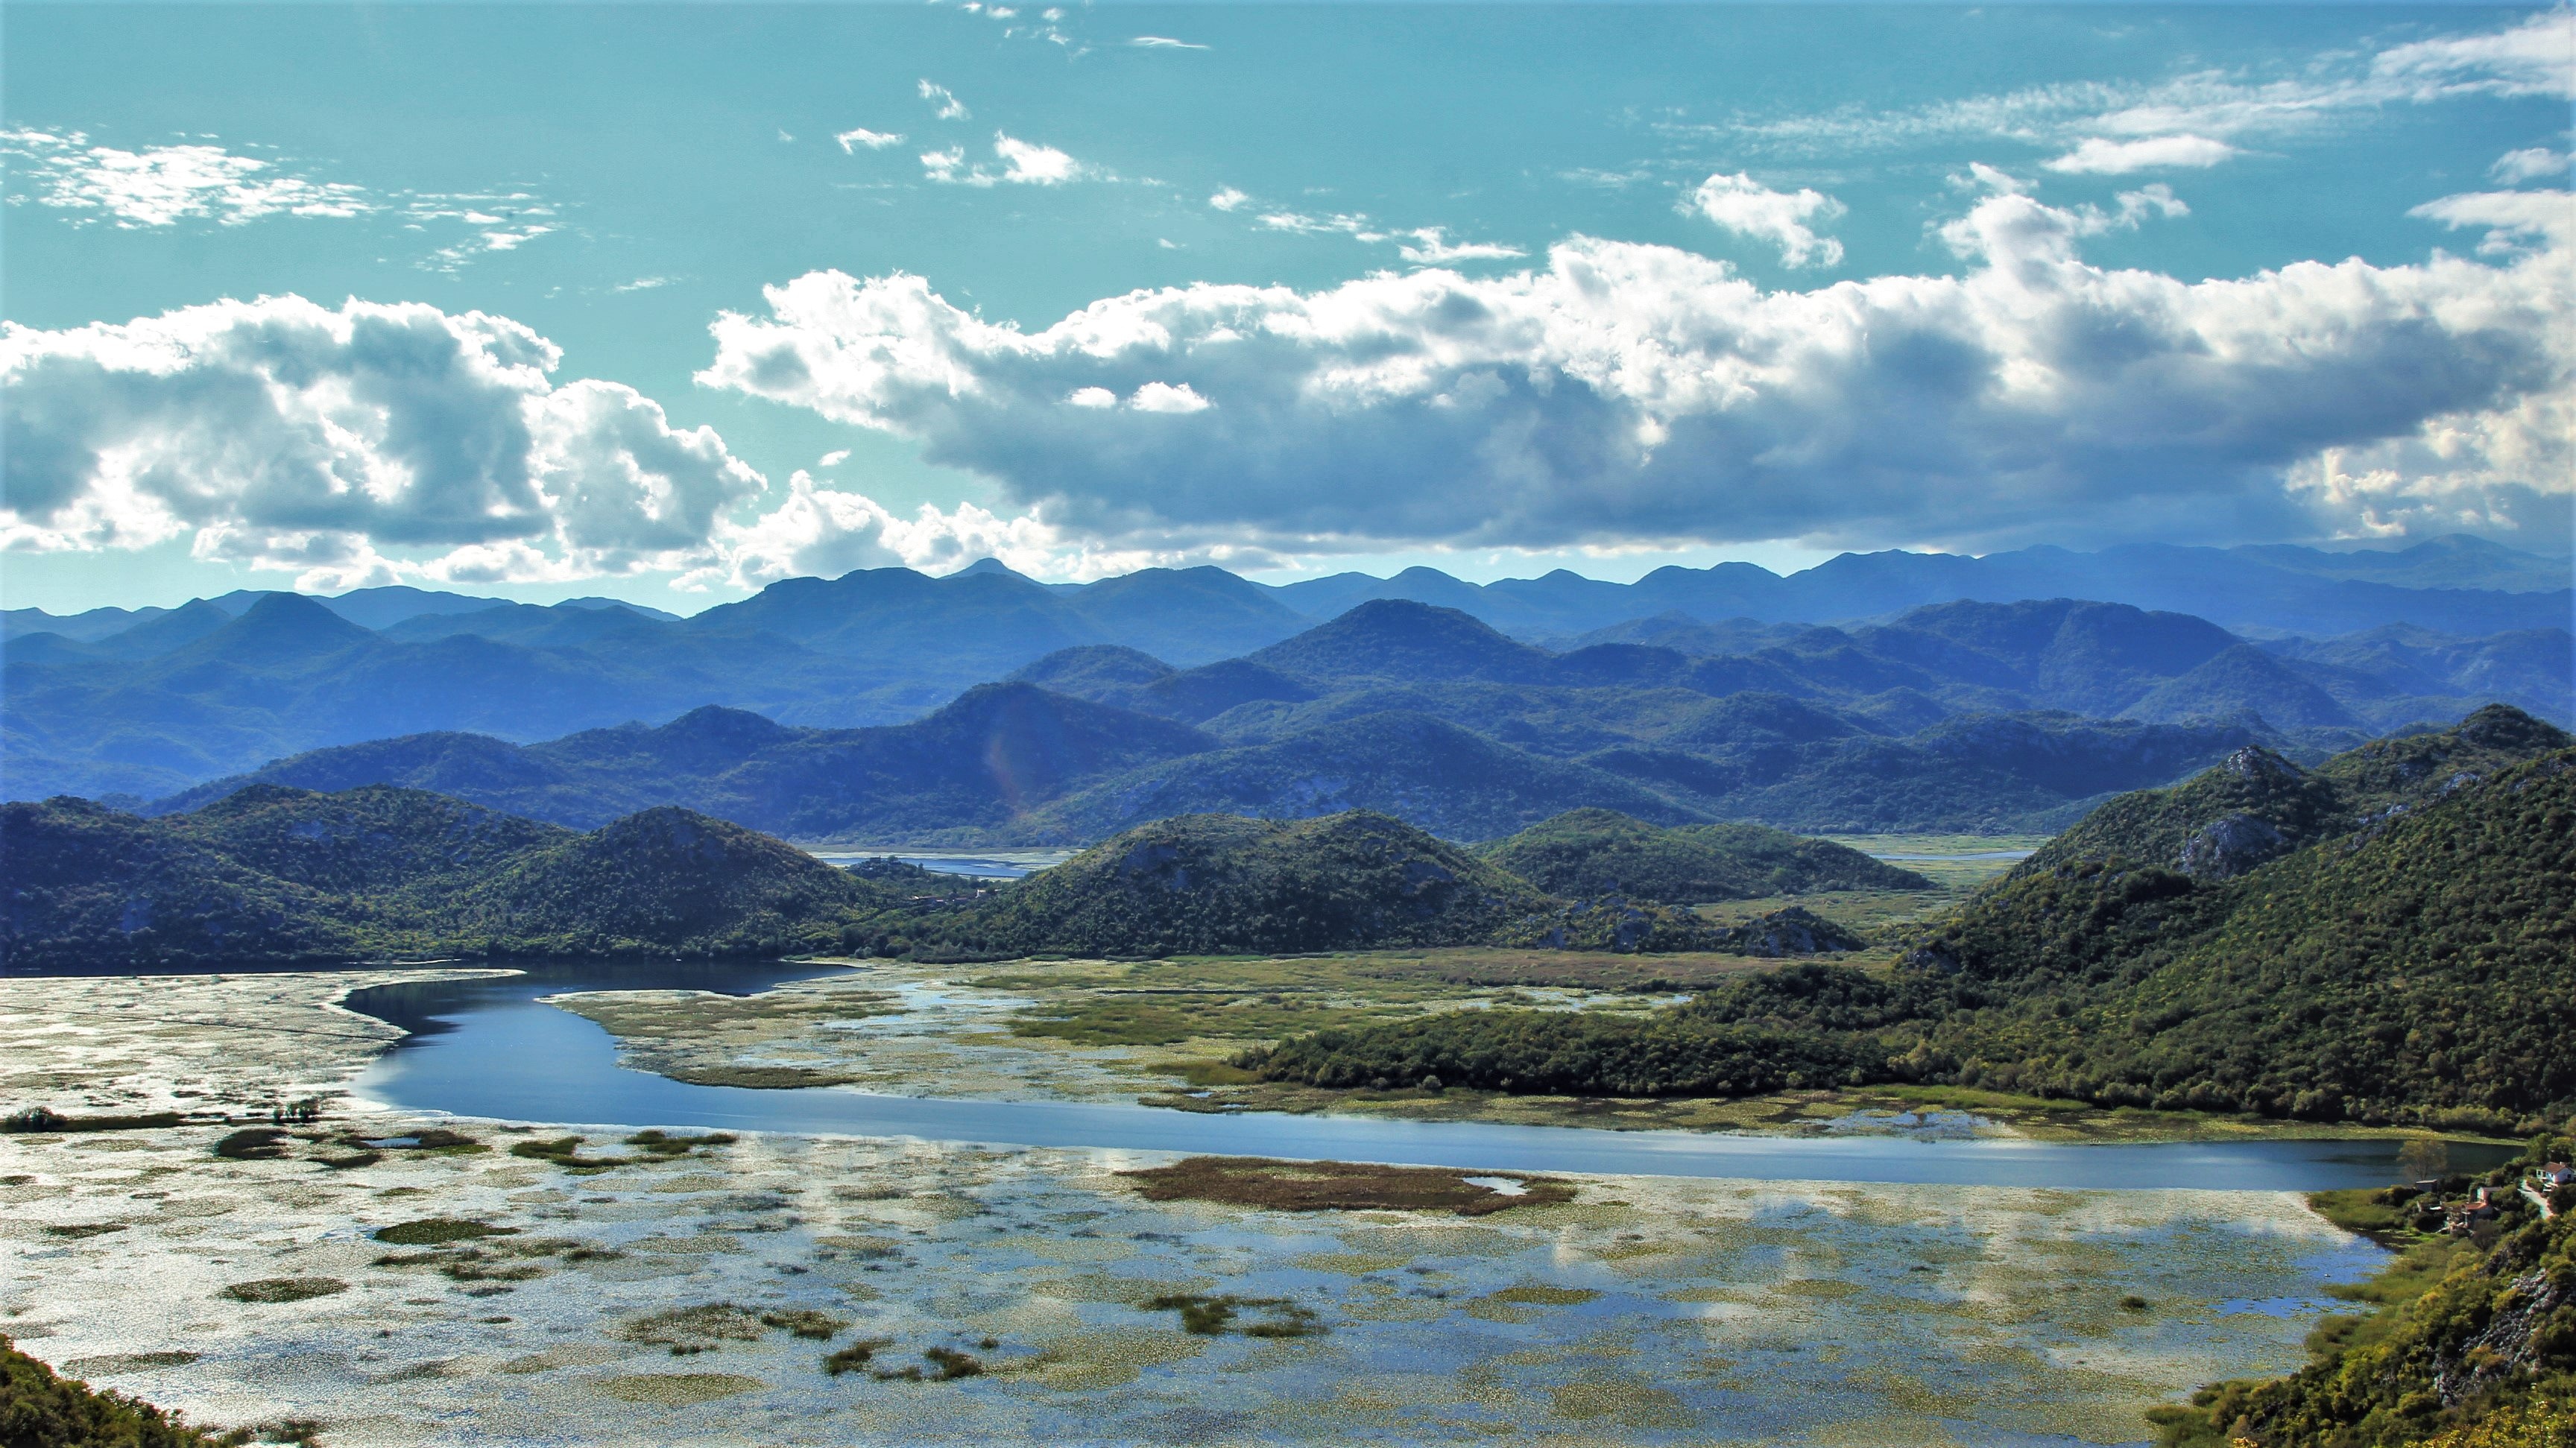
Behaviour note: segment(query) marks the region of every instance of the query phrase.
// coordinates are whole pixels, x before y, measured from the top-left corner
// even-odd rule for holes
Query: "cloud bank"
[[[130,323],[56,331],[0,327],[0,417],[7,448],[0,545],[36,550],[148,546],[184,535],[200,557],[303,570],[307,587],[350,586],[410,573],[462,582],[623,574],[703,561],[723,510],[765,486],[709,429],[674,429],[657,403],[618,383],[549,381],[561,354],[549,341],[505,317],[352,301],[335,311],[294,296],[193,307]]]
[[[2503,202],[2459,202],[2436,219],[2502,228],[2526,242],[2493,264],[2441,255],[2414,266],[2310,263],[2200,283],[2084,262],[2080,238],[2181,206],[2151,187],[2123,198],[2120,216],[1993,194],[1943,231],[1971,265],[1960,277],[1889,275],[1802,291],[1757,288],[1724,263],[1672,248],[1575,237],[1552,248],[1544,266],[1484,279],[1438,269],[1372,276],[1321,291],[1201,284],[1107,297],[1034,334],[954,307],[921,278],[815,272],[767,290],[768,316],[723,315],[702,381],[917,441],[930,461],[976,470],[1050,527],[1109,546],[1358,550],[1389,545],[1524,546],[1784,539],[1855,545],[2359,535],[2435,525],[2564,531],[2568,513],[2571,355],[2576,346],[2563,243],[2534,244]]]

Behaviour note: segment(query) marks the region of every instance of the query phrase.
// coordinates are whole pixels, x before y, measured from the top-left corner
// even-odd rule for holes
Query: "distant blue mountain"
[[[1598,644],[1560,653],[1518,642],[1458,610],[1382,598],[1240,659],[1181,669],[1126,646],[1075,644],[900,727],[802,729],[747,711],[706,706],[656,728],[635,722],[526,745],[454,727],[306,752],[175,795],[157,808],[192,809],[250,782],[332,791],[379,783],[428,790],[578,828],[665,803],[795,838],[991,844],[1087,842],[1166,814],[1218,811],[1287,819],[1368,807],[1461,839],[1506,834],[1572,808],[1605,808],[1668,824],[1743,818],[1808,830],[2045,828],[2106,793],[2167,782],[2253,742],[2317,753],[2385,728],[2392,707],[2446,719],[2468,712],[2459,680],[2551,688],[2543,649],[2517,635],[2480,647],[2423,632],[2361,637],[2342,651],[2289,643],[2261,648],[2196,617],[2081,601],[1933,604],[1879,625],[1798,628],[1749,655],[1702,656],[1644,644]],[[160,661],[215,693],[305,671],[361,677],[374,703],[387,670],[424,669],[438,649],[475,649],[522,692],[542,687],[541,666],[588,655],[457,635],[422,644],[389,643],[308,601],[280,596]],[[770,634],[744,633],[736,647],[799,648]],[[319,688],[302,718],[332,719]],[[989,573],[973,589],[1026,587]],[[664,626],[624,625],[645,639]]]
[[[2162,721],[2253,713],[2279,729],[2378,729],[2502,700],[2555,720],[2569,717],[2566,564],[2463,538],[2388,553],[2138,547],[2085,555],[2044,548],[1979,558],[1899,553],[1848,555],[1787,578],[1747,565],[1661,570],[1630,586],[1558,573],[1479,586],[1421,567],[1384,580],[1352,574],[1271,588],[1215,568],[1155,569],[1088,584],[1041,585],[989,560],[944,578],[896,568],[787,581],[683,620],[600,598],[540,607],[399,586],[328,599],[243,591],[173,609],[8,614],[0,785],[13,798],[63,791],[157,796],[292,753],[396,735],[459,729],[524,742],[633,721],[660,723],[707,704],[752,710],[797,727],[894,725],[1065,650],[1132,650],[1169,676],[1034,681],[1193,725],[1242,709],[1228,736],[1248,742],[1373,709],[1432,713],[1556,754],[1576,736],[1605,748],[1591,703],[1546,723],[1496,702],[1424,698],[1432,685],[1831,696],[1847,716],[1903,733],[1959,712],[2052,709]],[[1977,611],[2055,599],[2103,600],[2147,619],[2094,638],[2085,622]],[[1393,628],[1379,609],[1428,603],[1449,613]],[[2053,642],[1975,636],[1987,628],[2041,629]],[[1611,712],[1645,717],[1677,706],[1636,697]]]

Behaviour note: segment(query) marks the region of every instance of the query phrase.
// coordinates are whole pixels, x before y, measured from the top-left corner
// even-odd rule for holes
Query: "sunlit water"
[[[1810,1139],[1685,1132],[1623,1131],[1273,1113],[1204,1114],[1117,1103],[961,1100],[868,1093],[845,1088],[763,1089],[694,1085],[621,1066],[613,1038],[599,1026],[538,999],[573,991],[693,988],[747,995],[781,982],[834,974],[834,967],[763,964],[534,965],[520,976],[362,988],[348,1005],[413,1032],[359,1078],[358,1093],[391,1106],[509,1120],[903,1137],[949,1142],[1375,1161],[1494,1170],[2022,1187],[2310,1190],[2381,1184],[2393,1178],[2396,1141],[2276,1141],[2102,1145],[1862,1136]]]

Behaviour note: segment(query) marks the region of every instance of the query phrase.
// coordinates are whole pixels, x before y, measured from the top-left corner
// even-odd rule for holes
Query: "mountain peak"
[[[290,593],[272,593],[262,596],[236,618],[167,657],[171,660],[215,660],[234,665],[257,666],[304,662],[375,639],[369,630],[345,619],[318,600]]]
[[[1494,682],[1534,682],[1545,674],[1550,656],[1543,651],[1514,641],[1464,611],[1405,599],[1383,598],[1361,603],[1333,620],[1252,655],[1253,660],[1294,676],[1317,678],[1396,678],[1414,681],[1473,679]]]

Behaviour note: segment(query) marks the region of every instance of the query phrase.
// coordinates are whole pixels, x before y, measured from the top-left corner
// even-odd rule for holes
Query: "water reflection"
[[[1874,1138],[1794,1139],[1679,1132],[1635,1132],[1259,1113],[1216,1116],[1123,1104],[1056,1101],[997,1102],[880,1095],[839,1088],[771,1090],[693,1085],[619,1066],[612,1037],[594,1023],[539,1002],[538,997],[583,989],[694,989],[741,995],[835,972],[835,967],[783,963],[511,962],[526,974],[464,981],[388,984],[352,993],[349,1006],[415,1032],[361,1077],[360,1094],[399,1107],[512,1120],[627,1127],[699,1127],[917,1138],[994,1144],[1353,1159],[1478,1169],[2031,1187],[2310,1190],[2381,1184],[2395,1179],[2396,1141],[2286,1141],[2102,1145]],[[2478,1170],[2511,1155],[2507,1148],[2453,1147],[2458,1169]]]

